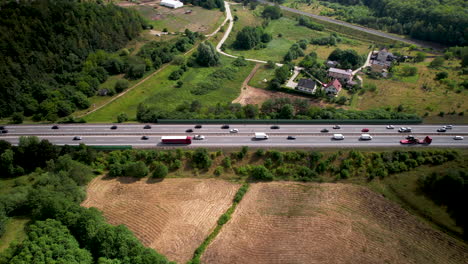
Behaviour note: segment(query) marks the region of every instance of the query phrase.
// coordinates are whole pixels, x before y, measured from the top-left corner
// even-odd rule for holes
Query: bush
[[[223,172],[224,171],[222,166],[218,166],[218,168],[217,166],[214,172],[215,177],[216,176],[220,176]]]
[[[229,157],[225,157],[222,162],[223,166],[226,168],[231,168],[232,164],[231,166],[231,158]]]
[[[266,6],[263,11],[262,14],[262,15],[264,18],[273,19],[279,19],[283,15],[279,6]]]
[[[163,178],[168,175],[168,170],[167,166],[162,163],[159,162],[155,164],[154,169],[152,176],[152,177],[157,178]]]
[[[129,87],[129,83],[128,80],[118,80],[115,84],[114,88],[117,93],[119,93],[123,91]]]
[[[117,121],[118,123],[122,123],[128,121],[128,117],[126,113],[120,113],[117,117]]]
[[[258,180],[270,181],[273,180],[273,175],[268,169],[261,165],[257,166],[253,166],[251,169],[251,175],[253,179]]]
[[[440,80],[448,78],[448,76],[449,76],[447,72],[443,71],[444,72],[440,72],[436,74],[435,80]]]
[[[225,213],[218,219],[217,224],[219,225],[223,225],[229,221],[230,217],[230,215],[226,213]]]
[[[140,178],[145,177],[148,173],[149,171],[146,165],[141,161],[136,161],[138,162],[129,162],[129,163],[125,165],[124,171],[124,175],[128,177],[133,177]]]
[[[233,200],[235,203],[239,203],[240,202],[247,191],[249,187],[250,186],[246,183],[244,183],[238,190],[236,193],[236,194]]]

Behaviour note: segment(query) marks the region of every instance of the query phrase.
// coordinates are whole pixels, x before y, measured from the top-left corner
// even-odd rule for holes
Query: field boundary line
[[[203,242],[195,251],[192,259],[187,262],[187,264],[200,264],[200,259],[202,255],[210,244],[216,237],[220,232],[223,226],[229,221],[237,206],[240,202],[244,196],[247,191],[248,191],[249,185],[248,183],[244,183],[238,190],[233,198],[233,202],[231,206],[224,214],[220,216],[217,222],[217,226],[215,228],[210,234]]]

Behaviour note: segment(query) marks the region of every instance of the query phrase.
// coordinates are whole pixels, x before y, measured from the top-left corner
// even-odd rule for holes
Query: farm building
[[[344,80],[346,82],[348,82],[352,80],[353,76],[352,70],[348,69],[349,70],[345,70],[336,68],[330,68],[328,71],[328,76],[332,77],[333,78]]]
[[[160,4],[160,5],[176,9],[177,8],[179,8],[183,6],[183,3],[179,1],[173,0],[162,0]]]

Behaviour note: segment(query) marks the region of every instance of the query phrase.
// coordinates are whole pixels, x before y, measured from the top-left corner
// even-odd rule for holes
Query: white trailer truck
[[[255,133],[255,139],[267,139],[269,138],[267,134],[263,133]]]

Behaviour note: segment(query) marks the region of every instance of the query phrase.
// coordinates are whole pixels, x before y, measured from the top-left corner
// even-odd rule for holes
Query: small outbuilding
[[[173,9],[179,8],[183,6],[183,3],[179,1],[175,0],[162,0],[160,3],[160,5],[165,6],[171,8],[175,8]]]

